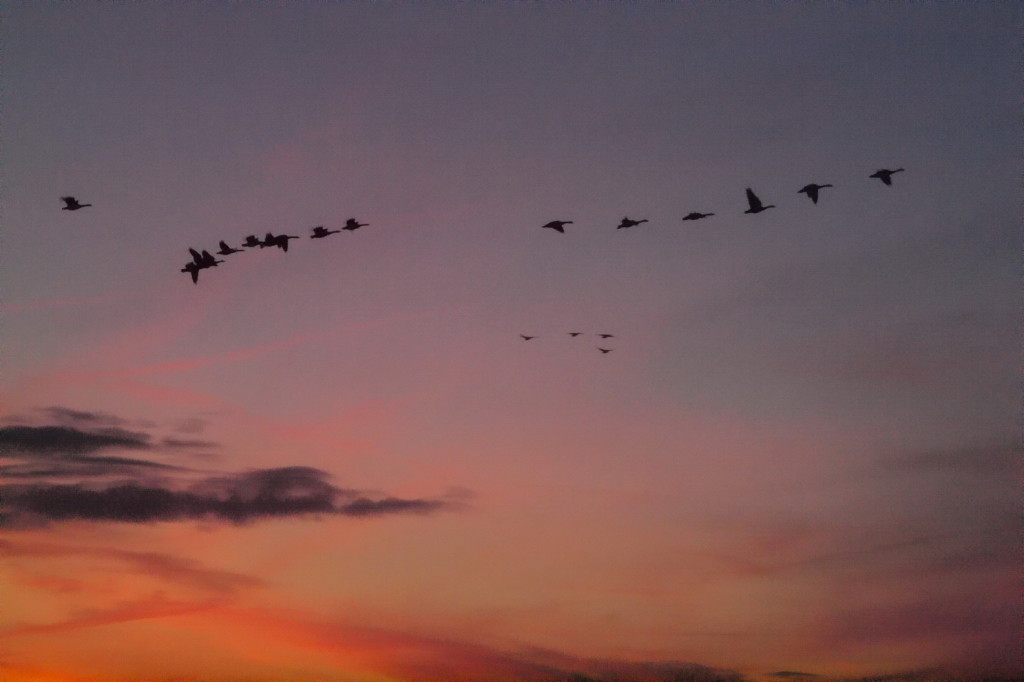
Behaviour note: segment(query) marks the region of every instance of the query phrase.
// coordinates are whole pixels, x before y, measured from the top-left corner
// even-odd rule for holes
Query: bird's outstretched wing
[[[746,188],[746,197],[748,201],[749,206],[751,210],[761,210],[763,207],[763,205],[759,198],[756,196],[750,188]]]

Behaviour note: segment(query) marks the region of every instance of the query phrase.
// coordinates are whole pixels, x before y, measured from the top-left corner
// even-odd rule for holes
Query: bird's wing
[[[746,188],[746,195],[749,205],[751,209],[759,209],[763,207],[762,203],[759,199],[753,192],[750,188]]]
[[[202,258],[201,254],[194,249],[189,247],[189,251],[192,257],[194,262],[198,264],[198,263],[202,262]]]

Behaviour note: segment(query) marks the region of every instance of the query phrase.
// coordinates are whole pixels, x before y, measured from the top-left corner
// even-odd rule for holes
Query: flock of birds
[[[773,204],[765,205],[751,188],[746,188],[746,196],[748,207],[744,214],[756,214],[777,206]],[[813,203],[817,204],[820,190],[824,188],[832,188],[833,184],[825,184],[809,183],[796,192],[805,194]],[[903,168],[895,169],[879,169],[868,177],[878,179],[887,186],[892,186],[892,175],[899,172],[904,172]],[[547,223],[541,227],[551,229],[564,234],[566,225],[573,224],[574,221],[556,220]],[[626,216],[615,229],[631,228],[649,221],[648,219],[633,220]],[[689,213],[681,219],[685,221],[698,220],[707,218],[715,215],[715,213],[704,213],[695,211]]]
[[[240,248],[233,248],[221,239],[216,255],[226,256],[241,252],[246,248],[261,248],[276,247],[287,252],[289,241],[300,237],[286,234],[275,235],[268,231],[262,241],[254,235],[248,235]],[[200,271],[217,266],[223,262],[208,251],[189,248],[192,259],[180,271],[190,275],[193,283],[197,285]],[[313,228],[309,238],[320,239],[344,230],[352,231],[368,225],[350,217],[339,230],[330,230],[321,225]],[[774,203],[765,205],[751,188],[746,188],[747,209],[744,214],[756,214],[775,207]],[[813,203],[817,205],[820,190],[833,187],[832,184],[809,183],[797,191],[806,195]],[[891,169],[879,169],[868,177],[876,178],[888,186],[892,186],[892,174],[903,172],[903,168]],[[82,203],[73,196],[64,196],[62,210],[75,211],[93,205],[88,203]],[[574,224],[571,220],[553,220],[541,226],[565,234],[565,225]],[[646,218],[637,220],[628,217],[623,218],[616,229],[627,229],[650,221]],[[692,211],[681,219],[685,221],[705,219],[716,214]],[[520,333],[521,340],[528,341],[538,337]],[[612,348],[596,347],[603,355],[612,352]],[[603,339],[614,338],[612,334],[601,333],[596,335]],[[579,337],[583,332],[566,332],[571,338]]]
[[[614,335],[609,333],[599,333],[595,335],[604,340],[614,338]],[[525,341],[529,341],[539,337],[533,335],[519,334],[520,338]],[[597,348],[602,354],[606,354],[612,352],[613,348],[606,348],[598,346]],[[567,335],[573,338],[581,336],[584,332],[567,332]]]
[[[193,260],[182,267],[181,272],[190,274],[194,284],[198,282],[199,272],[204,269],[217,266],[225,261],[216,259],[208,250],[199,250],[188,248]],[[276,247],[287,252],[289,240],[298,239],[298,236],[283,234],[275,235],[268,231],[262,241],[254,235],[248,235],[241,245],[246,248],[258,248]],[[369,224],[361,223],[354,218],[349,218],[340,230],[330,230],[321,225],[312,228],[311,239],[317,239],[341,232],[342,230],[353,231]],[[228,245],[225,241],[221,240],[216,254],[224,256],[245,251],[244,249],[234,248]]]

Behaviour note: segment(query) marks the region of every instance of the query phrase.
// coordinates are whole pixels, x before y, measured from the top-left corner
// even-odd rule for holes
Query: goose
[[[811,183],[798,190],[798,193],[804,193],[811,199],[814,204],[816,204],[818,200],[818,193],[820,189],[827,187],[834,187],[830,184],[820,184]]]
[[[181,270],[181,272],[188,273],[191,275],[192,280],[194,284],[197,284],[199,272],[201,268],[196,262],[188,262]]]
[[[261,246],[260,240],[254,235],[248,235],[242,245],[244,247],[250,248],[254,247]]]
[[[222,260],[218,260],[206,250],[202,250],[201,261],[197,264],[201,268],[215,267],[219,264],[225,262]]]
[[[624,217],[616,229],[620,229],[632,227],[640,224],[645,222],[649,222],[649,219],[634,220]]]
[[[352,231],[357,229],[363,226],[369,225],[365,223],[360,223],[354,218],[349,218],[341,229],[346,230]]]
[[[522,334],[520,334],[520,336],[524,341],[528,341],[533,339],[537,337],[535,336],[529,336]]]
[[[224,240],[219,242],[220,249],[217,253],[220,255],[229,255],[233,253],[241,252],[243,249],[236,249],[228,246]]]
[[[714,213],[709,213],[691,212],[682,218],[683,221],[690,220],[697,220],[709,217],[715,215]]]
[[[317,226],[313,228],[313,234],[309,237],[314,239],[319,238],[323,238],[331,234],[338,233],[341,231],[339,230],[328,230],[321,226]]]
[[[748,201],[749,207],[744,213],[755,214],[776,206],[774,205],[763,205],[761,201],[750,188],[746,188],[746,196]]]
[[[892,186],[891,176],[896,173],[904,171],[903,167],[894,170],[880,169],[868,177],[881,179],[880,180],[886,185]]]
[[[613,334],[602,333],[598,334],[597,335],[601,338],[605,338],[603,339],[612,338],[615,336]]]
[[[600,347],[598,347],[596,348],[604,354],[606,354],[612,351],[614,349],[608,349]]]
[[[74,211],[86,207],[92,206],[92,204],[82,204],[74,196],[65,196],[61,198],[65,205],[61,210]]]
[[[276,246],[286,252],[288,251],[288,241],[291,239],[298,239],[298,236],[286,235],[277,235],[272,238],[272,242],[267,246]]]
[[[560,233],[564,233],[564,226],[568,224],[572,224],[574,221],[564,221],[556,220],[547,223],[541,227],[545,228],[549,228],[554,230]]]
[[[574,338],[582,334],[581,332],[568,332],[568,336],[569,335]]]

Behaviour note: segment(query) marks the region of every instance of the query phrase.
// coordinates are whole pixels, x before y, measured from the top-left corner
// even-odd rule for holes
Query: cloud
[[[967,446],[960,448],[931,450],[912,453],[881,461],[882,465],[894,472],[903,473],[940,473],[1003,476],[1012,476],[1019,468],[1019,456],[1014,445],[1010,442],[987,445]]]
[[[96,431],[86,431],[66,426],[16,426],[0,427],[0,452],[7,454],[11,451],[25,453],[54,454],[82,454],[108,448],[119,448],[145,450],[151,447],[149,434],[111,427]]]
[[[225,597],[233,595],[245,589],[264,586],[264,582],[256,577],[230,571],[208,568],[193,560],[155,552],[140,552],[101,547],[68,546],[59,544],[22,542],[2,539],[0,543],[0,556],[8,558],[32,558],[49,560],[79,558],[103,561],[113,559],[135,572],[152,576],[167,582],[199,590],[207,594]],[[61,591],[73,581],[54,582],[51,588]]]
[[[43,522],[81,520],[139,523],[197,520],[222,521],[239,524],[260,520],[299,516],[338,516],[365,517],[412,513],[426,514],[453,507],[454,499],[405,499],[388,496],[376,499],[360,491],[338,488],[328,483],[328,473],[310,467],[292,466],[211,477],[183,487],[172,482],[142,483],[133,481],[94,486],[79,484],[48,484],[10,485],[0,488],[3,500],[0,510],[12,524],[20,520],[22,525]]]

